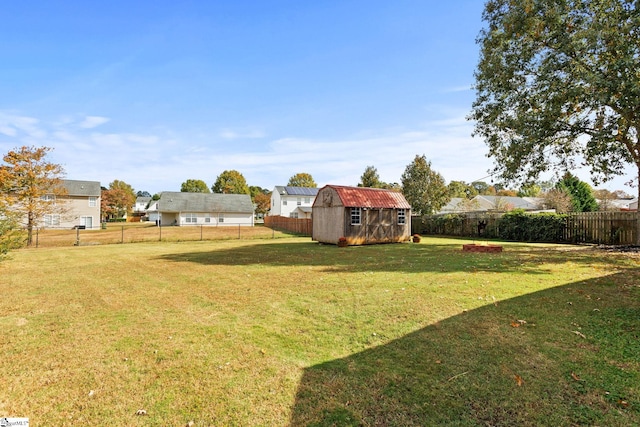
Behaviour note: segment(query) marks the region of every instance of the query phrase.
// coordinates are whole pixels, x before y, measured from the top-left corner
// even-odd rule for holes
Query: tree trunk
[[[27,240],[27,246],[31,246],[32,245],[33,237],[32,239],[33,233],[33,218],[34,216],[32,211],[28,211],[27,233],[28,231]]]

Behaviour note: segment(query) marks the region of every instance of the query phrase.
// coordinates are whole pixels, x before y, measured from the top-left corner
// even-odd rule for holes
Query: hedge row
[[[431,234],[452,235],[473,237],[480,236],[487,238],[497,238],[505,240],[533,242],[563,242],[563,234],[566,224],[567,215],[552,213],[527,213],[523,210],[518,209],[501,215],[489,215],[485,217],[475,215],[459,214],[450,214],[438,216],[424,217],[420,233],[425,234]]]

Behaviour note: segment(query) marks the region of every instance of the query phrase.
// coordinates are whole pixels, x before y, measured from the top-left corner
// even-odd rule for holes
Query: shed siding
[[[314,212],[312,218],[312,240],[319,241],[317,242],[336,244],[339,238],[345,235],[343,219],[345,210],[342,206],[335,206],[333,207],[313,207]]]

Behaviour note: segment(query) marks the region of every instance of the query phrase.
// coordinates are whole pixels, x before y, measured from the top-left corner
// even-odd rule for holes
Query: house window
[[[224,223],[224,216],[223,214],[219,214],[218,217],[218,223]]]
[[[295,219],[299,218],[299,216],[298,212],[291,212],[290,214],[290,218],[295,218]]]
[[[56,214],[45,214],[44,217],[44,226],[47,227],[59,227],[60,225],[60,215]]]
[[[51,202],[49,203],[55,204],[55,195],[51,194],[46,194],[41,196],[41,200],[47,202]]]
[[[207,223],[211,223],[211,215],[209,213],[205,213],[207,214],[204,214],[204,222]]]
[[[89,207],[96,207],[97,205],[97,197],[93,196],[95,197],[89,197],[88,200]]]
[[[283,200],[282,203],[283,206],[287,206],[287,200]]]
[[[307,198],[304,198],[304,202],[305,204],[309,204],[311,203],[311,199],[309,197],[305,197]]]
[[[353,207],[355,208],[351,208],[351,225],[360,225],[361,223],[361,208],[359,207]]]
[[[403,225],[406,224],[406,210],[404,209],[398,209],[398,223],[399,225]]]
[[[302,199],[301,198],[297,198],[297,206],[301,206],[302,202]]]
[[[193,213],[186,213],[185,216],[185,222],[188,223],[197,223],[197,214]]]

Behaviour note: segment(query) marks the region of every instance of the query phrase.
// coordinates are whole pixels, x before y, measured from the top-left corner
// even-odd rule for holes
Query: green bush
[[[498,226],[498,236],[502,239],[507,240],[533,242],[558,242],[562,240],[562,236],[566,221],[566,215],[553,213],[537,213],[535,214],[527,213],[523,210],[517,209],[503,215]]]

